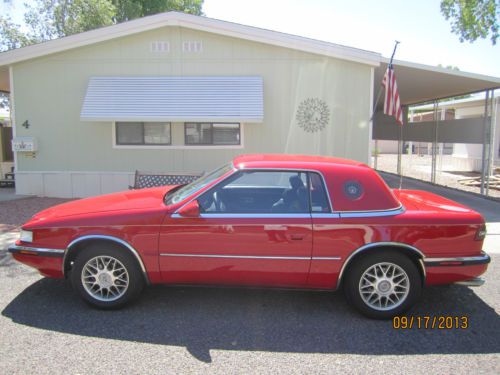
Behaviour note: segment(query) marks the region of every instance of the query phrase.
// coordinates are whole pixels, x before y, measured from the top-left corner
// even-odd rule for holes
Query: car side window
[[[311,203],[311,211],[314,213],[327,213],[331,211],[329,200],[324,185],[323,180],[319,174],[314,172],[310,172],[309,175],[310,197]]]
[[[295,171],[240,171],[201,196],[198,200],[202,213],[239,213],[243,214],[304,213],[310,213],[309,202],[307,172]]]

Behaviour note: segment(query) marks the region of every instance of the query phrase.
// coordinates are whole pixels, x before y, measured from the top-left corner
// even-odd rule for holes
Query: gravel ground
[[[495,256],[483,287],[475,289],[459,286],[426,289],[419,304],[410,315],[468,316],[470,327],[465,330],[412,329],[403,331],[393,329],[390,321],[374,321],[363,318],[349,308],[341,294],[261,290],[156,287],[147,289],[137,303],[123,310],[108,312],[93,310],[80,301],[66,281],[42,278],[35,272],[0,253],[0,357],[0,374],[153,374],[188,373],[252,374],[263,373],[301,374],[362,373],[385,374],[415,373],[428,374],[496,374],[500,373],[500,320],[497,312],[500,307],[500,256]]]
[[[0,230],[2,225],[18,226],[22,224],[32,217],[36,213],[42,210],[58,204],[60,204],[71,200],[72,199],[51,198],[30,197],[14,200],[4,201],[0,201]]]
[[[390,374],[410,373],[423,374],[496,374],[500,373],[500,255],[494,255],[483,287],[474,289],[461,286],[426,288],[419,304],[408,314],[414,316],[468,316],[470,328],[463,330],[414,329],[394,330],[390,321],[374,321],[363,318],[347,305],[341,293],[208,288],[172,288],[161,286],[146,289],[138,302],[122,310],[108,312],[91,309],[78,298],[67,281],[42,278],[35,270],[15,262],[5,250],[6,245],[15,235],[17,226],[39,210],[66,200],[45,198],[32,198],[0,203],[0,240],[0,292],[0,374],[175,374],[179,373],[262,374],[268,373],[305,374],[357,373]]]
[[[451,157],[444,154],[442,163],[438,162],[438,166],[442,164],[442,171],[437,173],[436,179],[436,183],[440,185],[480,194],[480,187],[466,186],[461,183],[457,180],[480,176],[480,173],[468,172],[452,171],[448,165],[446,160]],[[425,181],[430,181],[431,177],[431,170],[432,160],[431,156],[427,155],[417,156],[419,155],[402,155],[402,171],[403,175],[418,179]],[[377,167],[378,170],[393,173],[397,173],[397,155],[393,154],[382,154],[378,156]],[[490,189],[488,194],[492,197],[500,198],[500,190]]]

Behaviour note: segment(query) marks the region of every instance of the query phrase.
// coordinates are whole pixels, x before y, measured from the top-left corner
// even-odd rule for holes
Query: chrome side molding
[[[187,257],[210,258],[218,258],[241,259],[260,259],[283,260],[340,260],[342,257],[315,257],[289,256],[275,256],[271,255],[267,256],[245,255],[217,254],[197,254],[175,253],[161,253],[160,256],[167,257]]]
[[[405,212],[405,208],[401,205],[400,207],[393,209],[384,210],[362,211],[336,211],[340,214],[340,218],[359,218],[376,217],[393,216],[401,214]]]

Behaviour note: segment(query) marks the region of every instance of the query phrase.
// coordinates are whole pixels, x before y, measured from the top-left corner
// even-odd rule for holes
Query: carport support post
[[[436,183],[436,173],[437,151],[438,129],[439,118],[438,114],[438,100],[434,101],[434,134],[432,148],[432,155],[431,176],[431,183]]]
[[[403,127],[408,125],[408,109],[407,105],[402,107],[403,115],[403,125],[399,125],[398,149],[397,167],[397,171],[398,175],[402,176],[402,157],[404,144],[403,139],[404,141],[403,134]]]
[[[495,89],[492,89],[490,96],[490,103],[489,109],[490,107],[489,116],[489,124],[488,129],[489,127],[488,157],[488,163],[486,179],[486,196],[489,196],[490,177],[493,175],[494,159],[495,128],[496,120],[496,115],[494,119],[494,115],[495,101],[494,102],[495,94]]]
[[[483,139],[482,152],[481,175],[481,179],[480,192],[483,196],[485,192],[485,176],[488,167],[488,173],[489,171],[489,163],[487,164],[487,158],[489,162],[489,153],[487,150],[487,143],[489,146],[489,142],[488,115],[489,93],[489,89],[485,93],[484,115],[483,130]],[[490,126],[491,128],[491,123]]]

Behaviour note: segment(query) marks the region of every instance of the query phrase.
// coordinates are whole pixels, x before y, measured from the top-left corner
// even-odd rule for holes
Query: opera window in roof
[[[241,145],[241,127],[239,123],[185,123],[185,145]]]
[[[130,145],[139,146],[162,145],[171,145],[171,123],[143,122],[116,122],[116,145]]]

